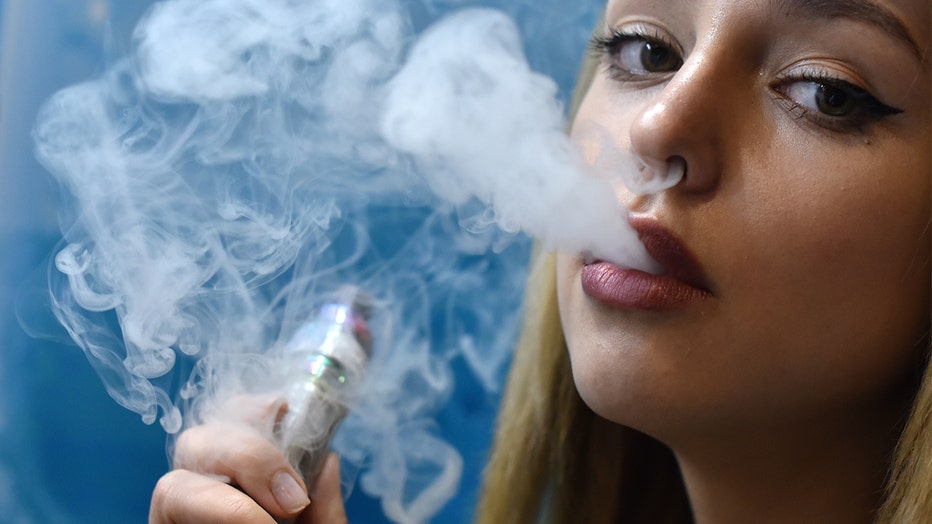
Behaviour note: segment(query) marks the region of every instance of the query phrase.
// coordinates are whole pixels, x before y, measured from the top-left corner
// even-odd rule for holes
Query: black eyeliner
[[[808,72],[804,72],[797,80],[806,81],[839,90],[851,97],[858,103],[858,107],[869,116],[879,118],[891,115],[900,114],[903,110],[883,103],[864,89],[856,85],[841,79],[835,78],[823,74]]]

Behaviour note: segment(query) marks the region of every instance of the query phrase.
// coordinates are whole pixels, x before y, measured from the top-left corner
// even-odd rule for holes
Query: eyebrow
[[[926,59],[920,47],[912,37],[904,24],[897,16],[887,9],[869,0],[773,0],[777,8],[786,12],[807,17],[819,19],[836,19],[841,18],[863,22],[877,27],[907,46],[921,63],[925,63]]]

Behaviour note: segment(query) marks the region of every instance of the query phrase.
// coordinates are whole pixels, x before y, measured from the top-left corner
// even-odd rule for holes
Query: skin
[[[630,150],[650,164],[680,156],[687,164],[687,177],[670,190],[641,197],[619,190],[619,209],[656,219],[684,243],[705,271],[713,297],[662,311],[605,305],[585,294],[580,283],[582,262],[576,254],[561,254],[558,263],[559,304],[577,386],[586,403],[599,415],[645,432],[670,446],[679,462],[697,522],[870,522],[880,498],[888,460],[915,389],[927,342],[930,312],[930,177],[930,10],[928,0],[871,0],[901,20],[917,50],[875,23],[847,18],[821,19],[770,0],[693,0],[688,2],[609,1],[605,29],[643,29],[681,52],[682,65],[671,71],[621,79],[603,66],[580,108],[576,124],[603,126],[619,147]],[[798,77],[803,70],[853,83],[902,113],[852,124],[820,114],[811,82]],[[615,47],[604,57],[605,65],[641,65]]]
[[[923,59],[881,28],[848,19],[822,20],[779,9],[772,0],[623,0],[608,3],[606,23],[622,29],[640,24],[682,49],[683,65],[671,73],[627,84],[600,72],[580,109],[577,123],[598,123],[622,147],[656,164],[676,155],[687,162],[687,177],[673,189],[639,197],[619,191],[619,206],[660,221],[692,251],[707,274],[713,297],[672,310],[650,311],[606,306],[591,299],[581,290],[579,256],[560,255],[558,275],[560,307],[578,389],[598,414],[648,433],[669,445],[678,457],[697,522],[868,522],[877,503],[887,460],[913,392],[929,321],[930,253],[930,37],[928,0],[871,0],[894,13],[908,29]],[[153,494],[149,523],[230,522],[273,523],[273,517],[318,523],[346,522],[339,486],[338,462],[332,457],[310,491],[311,502],[301,499],[290,509],[276,497],[276,476],[286,474],[304,491],[304,484],[273,445],[247,425],[226,427],[207,425],[186,431],[176,444],[175,470],[161,478]],[[903,112],[857,126],[839,126],[793,107],[787,93],[803,100],[811,83],[775,89],[777,81],[805,69],[844,79]]]
[[[208,423],[188,429],[178,437],[173,458],[173,470],[160,478],[153,492],[149,516],[149,524],[241,523],[246,524],[276,524],[276,519],[297,524],[327,523],[338,524],[347,522],[340,485],[339,459],[332,453],[325,460],[320,473],[309,490],[300,476],[290,465],[281,452],[267,437],[273,424],[283,416],[287,408],[276,398],[241,396],[230,400],[231,411],[218,414],[223,423]],[[283,487],[286,483],[293,483],[290,496]]]

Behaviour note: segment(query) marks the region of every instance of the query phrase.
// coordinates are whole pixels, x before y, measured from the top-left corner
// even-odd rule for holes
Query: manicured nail
[[[282,508],[290,513],[296,513],[307,507],[310,501],[307,495],[296,480],[289,474],[285,472],[280,472],[273,478],[273,495]]]

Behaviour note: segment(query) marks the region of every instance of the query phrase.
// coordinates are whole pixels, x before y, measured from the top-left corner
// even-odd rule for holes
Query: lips
[[[711,298],[713,294],[707,277],[693,254],[671,233],[653,218],[631,215],[629,221],[647,251],[664,269],[663,274],[656,275],[598,260],[583,265],[582,272],[582,290],[592,298],[604,304],[615,307],[655,310],[677,309]]]

